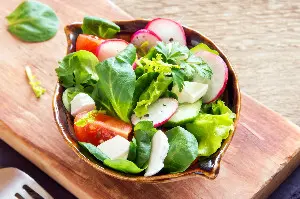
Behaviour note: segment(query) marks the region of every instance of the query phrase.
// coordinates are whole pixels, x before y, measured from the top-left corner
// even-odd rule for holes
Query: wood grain
[[[143,18],[166,17],[177,20],[199,31],[213,40],[224,52],[229,58],[231,63],[235,66],[240,82],[241,89],[259,101],[293,121],[300,126],[300,91],[299,93],[300,82],[300,1],[288,0],[244,0],[240,1],[234,0],[221,1],[213,0],[208,1],[202,0],[190,0],[188,1],[176,0],[169,1],[165,0],[112,0],[120,7],[136,18]]]
[[[16,7],[20,1],[13,0],[5,3],[0,9],[0,64],[2,73],[0,73],[0,94],[1,98],[0,109],[0,138],[6,142],[78,197],[83,198],[249,198],[253,197],[264,198],[274,190],[278,185],[300,162],[300,131],[298,127],[244,94],[242,98],[242,109],[240,122],[235,136],[232,143],[227,151],[221,164],[221,170],[217,179],[212,181],[200,177],[172,183],[158,184],[137,184],[129,182],[120,181],[104,175],[98,172],[81,161],[64,142],[55,125],[51,106],[52,96],[57,79],[54,71],[57,61],[64,56],[66,49],[66,42],[62,26],[74,21],[80,21],[85,14],[97,15],[111,19],[127,19],[131,17],[107,1],[101,1],[96,4],[90,0],[85,1],[73,0],[55,1],[43,0],[56,11],[61,21],[59,32],[52,40],[42,43],[30,44],[21,42],[9,34],[6,30],[6,22],[4,17]],[[47,90],[46,94],[40,99],[36,99],[26,79],[24,68],[27,64],[33,66],[33,72],[40,79]],[[256,56],[255,52],[248,55]]]

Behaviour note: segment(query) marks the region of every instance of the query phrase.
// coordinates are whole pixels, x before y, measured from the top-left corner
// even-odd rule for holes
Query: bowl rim
[[[167,182],[181,180],[184,178],[187,178],[197,176],[204,176],[209,179],[214,179],[217,177],[220,167],[220,163],[223,156],[230,144],[232,140],[236,130],[237,124],[239,120],[241,107],[241,95],[237,77],[236,73],[233,67],[221,49],[213,42],[209,38],[195,30],[186,26],[183,26],[184,29],[192,31],[197,34],[202,38],[204,38],[206,45],[207,43],[220,53],[220,55],[227,65],[229,71],[227,72],[232,72],[232,78],[235,80],[233,86],[236,87],[236,99],[237,103],[234,106],[236,117],[234,123],[234,129],[230,132],[227,143],[221,146],[222,147],[218,150],[218,154],[215,160],[215,163],[211,171],[206,171],[200,168],[197,168],[178,173],[172,173],[148,177],[142,176],[129,175],[110,169],[105,168],[93,162],[80,152],[78,143],[73,141],[71,136],[69,134],[68,129],[65,129],[60,120],[60,114],[59,100],[63,90],[63,86],[58,83],[57,81],[55,90],[52,101],[53,112],[56,124],[60,133],[64,139],[67,143],[77,155],[81,159],[86,163],[101,172],[112,177],[122,180],[138,182],[147,183],[154,183]],[[113,22],[117,24],[124,24],[141,22],[146,23],[151,20],[139,19],[134,19],[132,20],[118,20]],[[71,33],[71,28],[78,28],[82,26],[82,22],[75,22],[71,24],[64,27],[64,29],[67,36]],[[68,42],[67,55],[69,52],[69,48],[71,44]]]

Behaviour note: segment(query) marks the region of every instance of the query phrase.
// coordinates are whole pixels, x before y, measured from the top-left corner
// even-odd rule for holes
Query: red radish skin
[[[151,30],[152,31],[161,38],[164,42],[168,43],[172,41],[176,41],[180,43],[182,45],[186,45],[186,39],[184,30],[182,26],[177,22],[170,19],[160,18],[155,18],[146,25],[145,29]]]
[[[218,99],[223,93],[226,87],[228,79],[228,68],[226,64],[223,59],[219,56],[214,54],[207,51],[201,51],[195,54],[195,55],[200,57],[211,67],[213,74],[211,81],[209,81],[208,86],[208,90],[206,94],[202,98],[204,103],[209,103],[214,101]]]
[[[127,41],[120,39],[107,39],[99,45],[96,51],[96,55],[98,58],[100,62],[105,60],[111,57],[115,57],[116,55],[127,47],[129,43]]]
[[[136,62],[134,62],[132,66],[133,70],[135,70],[137,66]]]
[[[140,118],[138,117],[134,114],[132,115],[131,120],[132,124],[136,125],[139,121],[147,120],[148,121],[153,121],[153,125],[154,127],[158,127],[166,123],[175,113],[178,108],[178,102],[176,99],[170,98],[159,98],[155,103],[151,104],[148,108],[148,114]]]
[[[149,43],[148,47],[147,45],[147,50],[148,50],[156,45],[158,41],[162,41],[160,37],[156,35],[153,31],[146,29],[142,29],[137,31],[131,36],[131,43],[135,45],[136,47],[140,47],[145,41],[148,41]]]

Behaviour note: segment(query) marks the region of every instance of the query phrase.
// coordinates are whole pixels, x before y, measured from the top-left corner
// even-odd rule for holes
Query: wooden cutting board
[[[52,111],[52,97],[57,79],[54,70],[57,66],[57,62],[66,54],[66,41],[63,30],[65,25],[75,21],[81,21],[84,15],[95,15],[111,19],[130,19],[131,17],[110,2],[105,0],[96,2],[91,0],[82,1],[78,0],[42,0],[56,11],[61,22],[59,31],[55,37],[49,41],[35,44],[21,42],[6,31],[6,22],[5,17],[22,1],[12,0],[4,3],[0,8],[0,64],[1,68],[0,79],[0,138],[14,148],[79,198],[266,198],[300,163],[300,128],[245,94],[242,97],[242,109],[240,121],[234,138],[222,161],[219,176],[214,180],[209,180],[202,177],[198,177],[176,182],[161,184],[139,184],[117,180],[102,174],[87,165],[73,153],[71,149],[66,145],[55,124]],[[27,81],[24,69],[25,64],[32,66],[33,72],[42,82],[47,91],[40,99],[36,99]]]

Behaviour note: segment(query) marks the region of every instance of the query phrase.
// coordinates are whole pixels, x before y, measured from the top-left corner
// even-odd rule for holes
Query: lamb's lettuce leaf
[[[89,34],[97,36],[105,39],[112,38],[116,35],[116,33],[120,32],[120,27],[111,21],[102,18],[91,16],[86,16],[83,21],[82,30],[84,34]]]
[[[135,162],[137,150],[136,138],[135,140],[134,136],[131,142],[130,141],[129,151],[128,155],[127,160],[134,162]]]
[[[200,51],[207,51],[217,55],[219,55],[218,51],[211,49],[210,47],[203,43],[200,43],[191,49],[189,50],[194,54],[195,54]]]
[[[103,107],[112,115],[116,115],[122,120],[129,123],[129,115],[131,114],[132,108],[133,96],[135,88],[136,77],[134,72],[130,63],[130,57],[136,54],[136,50],[134,46],[130,43],[124,51],[129,55],[125,57],[122,51],[120,54],[122,56],[113,57],[106,60],[100,63],[96,67],[96,69],[99,79],[95,87],[93,94],[94,98],[97,98],[97,102]],[[128,56],[128,60],[124,59]]]
[[[126,173],[137,174],[143,171],[145,169],[140,169],[136,164],[128,160],[122,159],[110,160],[112,159],[105,159],[104,161],[104,165],[105,165],[116,170]]]
[[[134,130],[134,136],[136,140],[137,149],[136,150],[136,157],[135,162],[137,166],[141,168],[145,168],[148,166],[148,162],[150,158],[151,150],[151,144],[152,138],[157,131],[153,126],[153,123],[149,121],[141,121],[135,126]]]
[[[169,150],[167,155],[164,161],[164,170],[165,170],[172,173],[182,172],[186,170],[197,157],[198,153],[198,144],[196,139],[193,134],[192,134],[183,128],[178,126],[178,127],[171,128],[173,129],[167,131],[166,134],[168,138],[169,146]]]
[[[77,86],[82,86],[86,84],[90,84],[93,81],[97,81],[98,77],[96,73],[95,67],[99,62],[97,57],[92,53],[84,50],[81,50],[76,52],[68,54],[60,63],[59,61],[59,68],[56,68],[56,72],[58,77],[61,84],[66,88]]]
[[[87,150],[90,153],[95,157],[102,162],[107,159],[108,159],[108,156],[102,152],[102,151],[92,144],[83,142],[78,142],[80,146]]]
[[[147,90],[140,95],[139,100],[137,103],[137,105],[134,110],[135,113],[137,117],[141,117],[145,115],[148,111],[148,107],[153,103],[166,91],[168,87],[171,83],[173,78],[165,76],[163,73],[160,73],[156,80],[153,80]]]

